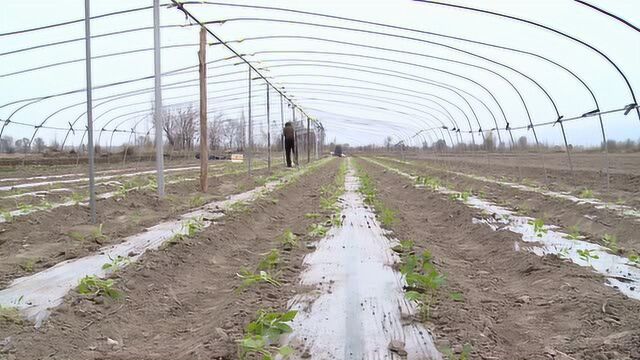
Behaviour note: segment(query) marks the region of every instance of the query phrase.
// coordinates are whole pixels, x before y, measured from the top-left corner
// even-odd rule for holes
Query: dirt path
[[[520,241],[520,235],[505,231],[496,232],[484,224],[474,224],[472,220],[478,213],[459,202],[453,201],[443,195],[412,187],[410,181],[367,162],[361,162],[363,166],[376,180],[381,200],[397,212],[398,221],[392,228],[398,239],[414,239],[417,247],[431,251],[436,265],[446,276],[446,284],[440,292],[428,325],[436,335],[436,344],[444,347],[457,348],[468,342],[473,348],[472,358],[491,359],[635,359],[640,357],[640,318],[640,302],[627,298],[613,289],[604,286],[602,278],[588,269],[573,265],[553,256],[539,257],[525,251],[514,251],[514,243],[521,247],[528,246]],[[449,295],[455,292],[463,294],[463,301],[456,301]]]
[[[9,359],[169,359],[236,359],[236,341],[240,338],[244,327],[254,316],[258,308],[284,308],[289,298],[294,295],[298,287],[296,280],[301,267],[302,256],[309,251],[305,247],[295,248],[289,252],[281,252],[282,272],[279,277],[283,285],[278,288],[260,284],[239,292],[240,279],[235,275],[243,266],[253,269],[269,250],[280,246],[278,238],[287,227],[303,237],[309,225],[317,220],[306,218],[305,213],[319,212],[318,188],[333,179],[338,163],[334,161],[304,176],[249,207],[229,216],[221,223],[208,228],[195,238],[182,241],[167,249],[149,253],[116,275],[117,286],[126,295],[123,300],[91,299],[71,294],[39,331],[28,325],[0,324],[0,340],[11,336]]]
[[[405,322],[404,318],[412,316],[415,312],[414,305],[404,298],[403,280],[399,272],[393,269],[398,260],[391,249],[392,243],[381,227],[370,207],[364,205],[363,196],[357,192],[360,185],[353,168],[350,164],[345,183],[346,190],[342,198],[342,226],[334,226],[327,235],[318,242],[316,250],[304,258],[305,269],[301,276],[301,283],[313,290],[297,295],[294,299],[292,308],[299,312],[293,323],[294,332],[288,339],[291,345],[302,348],[293,358],[304,358],[304,353],[319,359],[401,359],[397,352],[402,351],[410,359],[441,359],[428,332],[421,324]],[[389,346],[393,341],[399,344],[393,351]]]
[[[475,194],[482,194],[481,197],[534,218],[542,219],[547,223],[558,225],[568,233],[578,230],[580,234],[588,241],[598,244],[608,246],[602,241],[603,237],[614,235],[617,242],[616,246],[621,254],[629,255],[640,253],[640,219],[634,216],[623,216],[620,212],[605,208],[599,208],[590,204],[581,204],[532,191],[525,191],[512,187],[486,181],[482,181],[431,167],[427,168],[418,164],[387,160],[385,163],[395,168],[418,175],[436,177],[453,189],[459,191],[468,191]]]

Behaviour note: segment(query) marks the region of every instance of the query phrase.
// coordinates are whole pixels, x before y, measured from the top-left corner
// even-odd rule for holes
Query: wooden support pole
[[[200,186],[202,192],[207,192],[208,188],[208,152],[207,129],[207,92],[206,63],[206,31],[203,26],[200,31],[200,46],[198,54],[199,60],[200,102]]]

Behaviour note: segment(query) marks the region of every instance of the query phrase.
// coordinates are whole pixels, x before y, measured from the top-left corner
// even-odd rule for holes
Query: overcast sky
[[[353,144],[380,143],[389,134],[396,139],[413,136],[418,131],[444,125],[466,129],[505,127],[505,117],[512,127],[529,124],[528,112],[534,124],[555,120],[557,116],[546,91],[566,119],[596,109],[593,98],[580,82],[561,68],[532,56],[442,37],[287,12],[209,5],[188,5],[188,9],[202,21],[237,19],[209,26],[212,31],[227,41],[279,35],[276,39],[247,40],[229,44],[241,54],[256,54],[246,57],[284,88],[306,112],[323,123],[330,139]],[[469,11],[410,1],[357,1],[351,0],[305,1],[256,0],[237,2],[224,2],[290,8],[384,23],[504,46],[542,55],[576,73],[593,91],[602,111],[618,109],[632,102],[630,92],[622,78],[604,58],[584,46],[528,24]],[[620,68],[640,97],[640,34],[629,27],[587,7],[568,0],[510,0],[478,1],[447,1],[525,18],[557,29],[589,43],[610,57]],[[0,55],[0,119],[6,119],[25,102],[3,106],[14,101],[81,89],[85,87],[84,41]],[[247,66],[228,58],[231,52],[219,45],[208,46],[210,110],[234,118],[247,108]],[[25,0],[4,3],[0,16],[0,34],[84,17],[84,0]],[[95,107],[97,137],[101,128],[143,132],[151,130],[152,91],[114,100]],[[46,126],[67,128],[72,121],[81,130],[85,123],[84,92],[39,101],[16,112],[10,120],[37,125],[47,119]],[[153,75],[153,51],[144,51],[93,59],[93,84],[97,86]],[[198,28],[187,27],[162,29],[162,68],[165,72],[197,64]],[[84,36],[84,23],[75,24],[17,35],[0,36],[0,54]],[[153,48],[153,31],[146,30],[92,40],[93,56]],[[163,91],[165,105],[186,106],[199,98],[196,71],[163,77],[163,84],[174,88]],[[151,9],[93,20],[91,32],[95,35],[153,25]],[[640,139],[640,121],[634,111],[626,117],[620,113],[602,116],[608,137],[615,139]],[[597,116],[565,123],[569,143],[582,145],[596,145],[602,140]],[[640,27],[640,0],[590,0]],[[151,0],[92,0],[92,15],[153,5]],[[264,131],[266,116],[264,82],[253,81],[256,132]],[[95,101],[124,92],[154,87],[152,79],[94,90]],[[179,10],[164,7],[161,12],[162,25],[190,25]],[[537,128],[540,140],[556,145],[562,141],[559,125]],[[389,35],[274,22],[265,19],[280,19],[375,31]],[[10,123],[4,133],[15,138],[30,137],[34,129]],[[280,98],[271,92],[273,131],[280,131]],[[67,131],[40,129],[42,138],[61,141]],[[57,62],[77,60],[76,62],[18,74],[12,73]],[[415,139],[435,140],[440,132],[428,130]],[[115,133],[114,145],[128,141],[130,134]],[[533,141],[531,130],[513,131],[514,138],[525,135]],[[69,141],[77,146],[83,133],[79,131]],[[101,144],[108,144],[111,132],[100,137]],[[325,40],[299,39],[291,36],[315,37]],[[285,122],[292,116],[285,104]],[[508,142],[507,132],[500,132],[503,141]],[[337,44],[326,40],[337,40],[352,44]],[[474,55],[433,43],[458,48]],[[463,141],[471,142],[471,136],[464,135]],[[170,86],[178,82],[188,86]]]

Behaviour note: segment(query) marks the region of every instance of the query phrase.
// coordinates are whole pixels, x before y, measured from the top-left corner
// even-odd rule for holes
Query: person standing
[[[292,167],[292,161],[291,157],[293,151],[294,154],[296,150],[295,147],[295,129],[292,122],[287,122],[283,130],[285,145],[285,150],[287,167]]]

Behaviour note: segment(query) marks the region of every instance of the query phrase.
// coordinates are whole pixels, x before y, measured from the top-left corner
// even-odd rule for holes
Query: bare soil
[[[332,161],[258,201],[245,211],[230,214],[195,237],[163,250],[148,252],[136,263],[118,273],[116,277],[117,286],[126,296],[121,300],[82,297],[71,293],[40,330],[35,330],[28,324],[0,323],[0,339],[11,337],[6,359],[214,359],[237,359],[236,341],[242,337],[243,329],[254,317],[259,308],[285,309],[287,301],[298,289],[297,276],[301,269],[302,257],[309,251],[301,240],[301,247],[288,252],[283,251],[280,279],[283,284],[279,289],[268,285],[260,285],[241,290],[237,289],[242,281],[235,275],[243,266],[253,270],[268,250],[281,246],[276,238],[289,228],[303,239],[309,225],[319,220],[306,218],[305,213],[320,213],[319,187],[333,180],[339,161]]]
[[[125,237],[139,232],[166,219],[182,214],[188,209],[197,208],[207,202],[224,199],[228,195],[243,192],[261,184],[267,171],[263,169],[254,172],[254,177],[248,177],[246,173],[220,176],[210,172],[208,193],[204,194],[199,191],[199,183],[195,181],[187,181],[174,184],[167,184],[165,191],[166,197],[160,201],[155,191],[149,189],[131,191],[124,197],[114,197],[97,201],[98,213],[97,224],[102,224],[102,236],[97,236],[98,226],[90,226],[90,209],[85,206],[68,206],[16,217],[9,223],[0,223],[0,287],[6,286],[10,280],[50,267],[62,261],[82,256],[94,252],[103,246],[119,242]]]
[[[591,189],[597,197],[613,203],[620,201],[632,206],[640,206],[640,153],[616,154],[609,154],[610,166],[610,185],[607,189],[604,154],[590,153],[573,153],[574,174],[570,172],[566,153],[544,153],[544,165],[546,169],[546,177],[541,155],[536,153],[511,153],[472,154],[444,154],[436,157],[431,153],[418,153],[407,155],[408,159],[422,160],[432,164],[446,165],[452,170],[490,177],[501,178],[516,182],[524,180],[545,186],[554,191],[566,191],[577,195],[584,189]]]
[[[546,224],[557,225],[568,233],[572,232],[573,228],[578,228],[584,240],[603,245],[602,239],[605,234],[615,235],[618,241],[620,254],[640,253],[640,221],[635,217],[623,217],[607,209],[596,209],[593,205],[585,204],[580,204],[570,201],[543,195],[539,193],[521,190],[499,184],[477,180],[464,176],[421,166],[422,162],[418,161],[410,165],[400,162],[387,160],[386,163],[394,168],[418,175],[427,175],[439,178],[452,190],[463,191],[469,191],[487,200],[534,218],[543,219]]]
[[[640,302],[627,298],[615,290],[606,286],[602,277],[586,268],[577,266],[553,256],[539,257],[526,251],[514,251],[514,244],[526,247],[520,240],[520,235],[506,231],[495,232],[485,225],[472,223],[472,218],[480,215],[461,203],[425,189],[415,189],[409,181],[378,166],[364,161],[358,161],[375,178],[381,201],[396,211],[397,222],[391,227],[397,238],[414,240],[418,249],[431,251],[436,266],[446,277],[446,284],[441,289],[427,325],[436,333],[436,341],[441,347],[456,348],[468,343],[473,346],[472,359],[640,359]],[[463,294],[463,301],[454,301],[450,295],[453,291]]]

